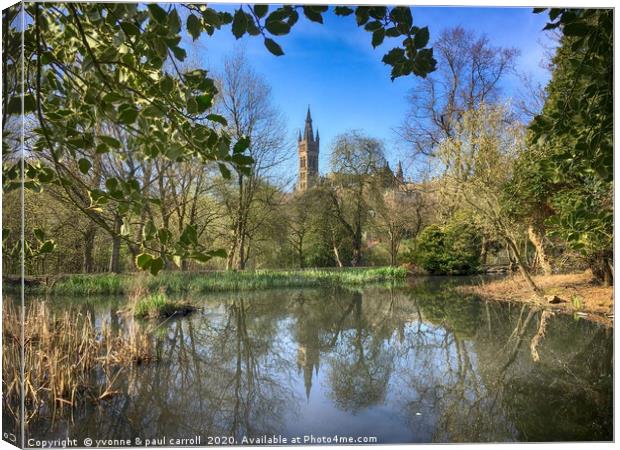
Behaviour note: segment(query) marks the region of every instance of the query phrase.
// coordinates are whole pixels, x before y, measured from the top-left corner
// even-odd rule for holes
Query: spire
[[[403,182],[404,180],[404,176],[401,161],[399,160],[395,176],[396,177],[398,181]]]
[[[313,137],[312,120],[310,111],[310,107],[308,106],[307,114],[303,138],[306,140],[313,141]]]
[[[298,141],[301,141],[302,140],[301,131],[302,130],[298,130]]]
[[[319,136],[319,132],[318,127],[316,133],[315,141],[318,142],[320,138]]]

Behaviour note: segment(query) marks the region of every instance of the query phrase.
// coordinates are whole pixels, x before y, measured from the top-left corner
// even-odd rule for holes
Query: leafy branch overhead
[[[191,223],[180,236],[172,236],[166,224],[151,235],[134,231],[150,227],[141,215],[145,207],[157,206],[161,200],[152,196],[139,170],[133,170],[121,177],[102,173],[100,167],[109,158],[125,158],[128,153],[138,161],[164,160],[171,164],[194,163],[218,167],[223,178],[250,173],[253,163],[248,151],[252,143],[245,137],[232,137],[226,119],[213,111],[218,91],[213,76],[205,69],[184,69],[182,62],[188,57],[181,40],[185,34],[195,40],[229,26],[234,36],[262,36],[267,50],[276,55],[285,53],[275,39],[289,33],[301,15],[313,22],[322,23],[328,6],[293,6],[243,5],[232,14],[216,10],[204,4],[58,3],[35,3],[23,4],[26,14],[23,61],[20,45],[22,35],[19,23],[19,7],[3,11],[3,21],[7,29],[5,57],[6,84],[3,99],[3,158],[4,192],[23,186],[37,193],[51,185],[83,214],[112,236],[120,236],[127,245],[139,247],[143,256],[136,261],[138,267],[156,273],[169,262],[178,263],[185,258],[202,261],[224,253],[211,250],[192,239]],[[425,76],[435,68],[427,29],[414,26],[410,9],[403,7],[340,7],[333,8],[337,16],[354,15],[358,25],[372,34],[371,43],[375,48],[387,38],[403,38],[400,46],[389,51],[382,60],[392,67],[392,79],[409,74]],[[28,157],[22,170],[21,142],[15,124],[23,114],[29,124],[26,139]],[[111,216],[122,220],[122,233],[117,227]],[[22,63],[27,69],[23,83],[20,73]]]
[[[382,44],[386,38],[402,38],[401,45],[390,50],[381,61],[392,67],[391,79],[412,74],[423,77],[435,70],[436,62],[431,48],[426,48],[430,37],[428,28],[414,26],[410,8],[400,6],[389,9],[385,6],[358,6],[354,9],[346,6],[337,6],[332,9],[337,16],[355,16],[356,24],[371,34],[371,45],[375,48]],[[262,4],[251,6],[242,5],[235,11],[232,21],[232,32],[238,40],[246,34],[253,36],[262,35],[267,49],[276,56],[284,55],[283,49],[273,38],[288,34],[299,19],[301,13],[310,21],[323,24],[323,16],[328,10],[329,6],[313,5],[298,6],[284,5],[270,11],[269,5]],[[192,36],[199,36],[199,26],[192,21]]]

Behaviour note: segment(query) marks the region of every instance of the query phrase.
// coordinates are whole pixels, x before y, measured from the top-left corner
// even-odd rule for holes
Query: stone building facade
[[[300,132],[298,136],[298,145],[299,165],[297,191],[305,192],[316,184],[319,178],[319,149],[320,141],[318,129],[315,136],[313,132],[312,120],[309,107],[308,110],[303,135]]]

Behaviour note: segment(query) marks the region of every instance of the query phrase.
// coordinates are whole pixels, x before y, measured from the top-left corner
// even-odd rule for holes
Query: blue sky
[[[205,66],[218,70],[224,57],[237,46],[243,46],[255,70],[266,78],[272,88],[273,102],[283,113],[286,119],[294,157],[286,164],[285,171],[296,170],[296,150],[294,146],[296,133],[303,126],[307,107],[310,105],[315,128],[319,128],[321,136],[320,172],[324,173],[328,171],[330,145],[335,136],[350,129],[360,129],[369,135],[383,140],[386,147],[386,155],[394,167],[396,159],[407,159],[407,151],[398,141],[394,130],[401,122],[408,108],[406,98],[408,92],[416,87],[418,80],[412,76],[390,80],[388,67],[381,62],[382,55],[400,41],[387,38],[383,45],[374,50],[370,44],[371,34],[356,26],[354,16],[338,17],[330,12],[324,17],[324,25],[310,22],[302,16],[289,35],[276,39],[286,54],[280,57],[273,56],[266,50],[260,37],[246,37],[236,40],[228,27],[215,33],[213,37],[201,40],[195,48],[196,56]],[[412,9],[415,25],[429,27],[432,41],[443,29],[459,25],[487,35],[494,46],[517,47],[521,52],[517,65],[519,71],[530,73],[537,81],[546,82],[549,76],[548,72],[540,67],[548,40],[542,30],[547,20],[547,14],[533,14],[531,8],[418,7]],[[510,76],[503,84],[503,92],[508,96],[516,95],[519,88],[518,78]],[[211,4],[216,8],[231,10],[230,6]]]

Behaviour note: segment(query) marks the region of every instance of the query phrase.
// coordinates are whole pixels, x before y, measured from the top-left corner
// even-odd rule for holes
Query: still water
[[[543,314],[524,305],[488,303],[454,293],[447,282],[429,279],[408,287],[388,288],[297,290],[273,290],[262,292],[212,295],[190,299],[202,308],[192,316],[150,325],[159,362],[123,370],[115,381],[119,394],[99,405],[89,403],[74,412],[73,419],[42,420],[29,426],[27,438],[127,439],[186,438],[201,436],[202,446],[208,437],[225,436],[238,440],[268,436],[297,437],[372,437],[379,443],[613,440],[612,416],[613,332],[608,328],[564,315],[547,315],[544,333],[535,349],[531,348]],[[99,327],[104,321],[122,329],[129,324],[117,312],[123,299],[80,299],[53,299],[57,308],[78,304],[93,315]]]

